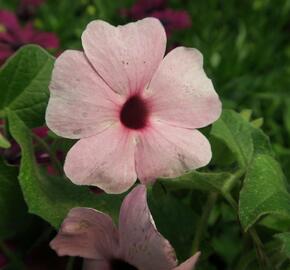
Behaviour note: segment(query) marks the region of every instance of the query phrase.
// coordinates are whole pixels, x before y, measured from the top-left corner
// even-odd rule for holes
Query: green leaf
[[[263,153],[267,154],[272,155],[272,151],[268,137],[259,129],[255,128],[240,115],[232,110],[224,110],[220,119],[213,124],[211,132],[212,136],[224,142],[227,146],[233,153],[236,157],[239,164],[242,168],[246,168],[251,162],[253,158],[256,153]]]
[[[290,232],[286,232],[284,233],[277,234],[274,236],[282,242],[282,253],[284,253],[290,260]]]
[[[261,216],[268,214],[275,214],[287,217],[290,217],[290,195],[287,191],[284,175],[282,171],[279,163],[270,156],[261,154],[259,154],[254,159],[247,172],[242,189],[240,193],[239,210],[239,215],[241,223],[245,230],[248,230]]]
[[[194,254],[190,254],[191,250],[192,243],[195,235],[195,230],[196,224],[198,217],[195,213],[190,206],[179,200],[171,195],[170,192],[158,192],[158,195],[156,195],[155,189],[158,188],[158,184],[153,185],[153,192],[148,191],[148,204],[154,220],[158,229],[164,237],[170,241],[176,252],[180,261],[183,261]]]
[[[8,112],[8,118],[10,125],[10,130],[12,135],[19,144],[22,151],[22,155],[19,179],[24,196],[30,212],[43,218],[55,227],[59,227],[69,210],[74,207],[91,207],[107,213],[116,219],[118,215],[119,209],[123,195],[108,195],[104,193],[97,195],[89,191],[88,187],[78,186],[73,184],[67,179],[52,176],[50,177],[41,172],[35,160],[32,144],[31,133],[27,126],[25,126],[24,122],[19,118],[17,114],[13,112]]]
[[[11,145],[9,141],[1,134],[1,131],[0,134],[0,148],[4,148],[6,149],[11,147]]]
[[[285,106],[283,118],[284,118],[284,124],[289,135],[290,135],[290,99],[287,99],[286,102],[286,106]]]
[[[240,114],[245,120],[249,122],[251,120],[252,114],[252,110],[248,109],[243,109],[245,110],[242,110]]]
[[[6,165],[2,159],[0,159],[0,211],[1,215],[0,222],[0,239],[2,239],[14,236],[17,232],[22,231],[27,217],[27,208],[22,195],[19,185],[17,177],[18,173],[18,168]]]
[[[0,71],[0,115],[5,116],[8,110],[14,112],[30,127],[36,127],[42,125],[44,121],[45,108],[47,104],[49,95],[48,86],[50,79],[53,66],[54,58],[40,47],[33,45],[30,45],[23,47],[13,56],[9,60]]]
[[[252,125],[256,128],[261,128],[264,122],[264,119],[262,118],[258,118],[252,121],[251,122]]]
[[[196,189],[204,191],[222,192],[231,181],[233,175],[229,173],[225,172],[215,173],[207,173],[194,171],[173,179],[158,179],[159,183],[169,190],[190,189],[188,190]]]
[[[268,137],[259,129],[254,127],[251,123],[247,121],[240,115],[233,111],[225,110],[220,118],[213,126],[211,132],[212,136],[224,142],[236,157],[239,165],[244,171],[246,175],[240,194],[239,203],[239,215],[243,228],[247,230],[261,217],[267,214],[271,214],[290,215],[290,201],[284,180],[284,176],[279,164],[274,160],[271,146]]]

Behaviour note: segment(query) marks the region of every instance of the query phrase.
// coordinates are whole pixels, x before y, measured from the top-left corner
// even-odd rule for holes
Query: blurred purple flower
[[[46,1],[44,0],[21,0],[21,5],[24,6],[34,7],[38,7],[44,2]]]
[[[2,63],[18,49],[23,45],[32,43],[37,44],[45,48],[49,49],[58,48],[59,44],[58,37],[54,33],[42,32],[35,30],[31,22],[22,27],[14,13],[6,10],[0,10],[0,64]]]
[[[182,10],[163,9],[165,10],[160,11],[156,11],[151,14],[151,16],[157,18],[161,21],[165,28],[169,35],[172,31],[177,30],[189,28],[191,27],[191,19],[189,15],[186,11]]]
[[[141,19],[145,17],[147,17],[147,15],[154,11],[164,9],[166,6],[166,0],[139,0],[129,9],[123,10],[123,15],[128,16],[126,17],[131,17],[135,19]]]
[[[167,4],[167,0],[139,0],[129,9],[121,10],[121,14],[126,17],[129,17],[136,20],[141,19],[145,17],[154,17],[160,20],[163,24],[165,28],[168,36],[175,30],[179,30],[183,29],[190,28],[192,24],[190,16],[187,11],[183,10],[175,10],[166,8]]]
[[[17,10],[17,14],[19,18],[23,21],[27,21],[34,16],[38,8],[42,3],[43,5],[44,0],[21,0],[20,3],[20,4]]]
[[[17,142],[16,141],[12,139],[11,141],[10,139],[11,147],[7,149],[4,149],[0,148],[0,156],[3,156],[4,158],[9,164],[18,165],[20,164],[21,156],[21,149]],[[49,154],[43,151],[43,149],[42,149],[35,151],[35,157],[38,164],[45,167],[48,174],[51,175],[57,175],[57,173],[51,164],[51,160]],[[47,137],[49,129],[45,126],[34,128],[33,127],[32,131],[35,135],[41,139],[45,139]],[[63,162],[64,158],[64,155],[62,151],[56,151],[56,157],[57,157],[59,161]],[[5,123],[1,118],[0,121],[0,125],[4,125]],[[1,252],[0,255],[0,268],[1,266],[1,262],[2,258],[1,257]],[[0,126],[0,131],[2,131],[1,128]]]
[[[0,253],[0,268],[4,267],[7,263],[7,259],[4,254]]]
[[[45,126],[41,126],[43,127],[38,127],[33,129],[34,134],[38,136],[39,138],[43,138],[47,137],[49,129]]]

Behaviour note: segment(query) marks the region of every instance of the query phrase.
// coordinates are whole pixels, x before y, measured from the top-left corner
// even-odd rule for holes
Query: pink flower
[[[117,229],[108,215],[93,209],[85,208],[75,208],[71,210],[64,221],[58,234],[54,240],[50,243],[51,247],[57,252],[59,256],[80,256],[84,258],[84,270],[113,270],[117,269],[144,270],[192,270],[195,265],[200,253],[197,253],[179,266],[176,266],[177,262],[174,250],[168,241],[157,231],[146,201],[146,189],[144,185],[139,185],[130,192],[124,200],[121,207],[119,221],[119,228]]]
[[[44,47],[50,49],[59,47],[59,42],[57,36],[53,33],[44,32],[40,32],[34,29],[32,23],[28,23],[22,28],[16,17],[12,12],[4,10],[0,10],[0,63],[2,63],[10,56],[19,48],[23,45],[31,43],[37,44]]]
[[[79,140],[67,154],[64,167],[65,173],[75,184],[97,186],[109,193],[120,193],[129,189],[134,183],[137,177],[145,184],[153,181],[158,177],[176,177],[190,170],[205,166],[211,160],[211,149],[208,141],[197,129],[208,125],[218,119],[221,112],[221,104],[210,79],[206,75],[203,69],[203,61],[201,53],[196,49],[181,47],[174,49],[163,59],[166,46],[166,34],[161,24],[156,18],[146,18],[135,23],[114,27],[103,21],[98,20],[90,23],[82,36],[84,52],[69,50],[64,52],[56,61],[50,86],[50,98],[46,114],[47,126],[60,136]]]

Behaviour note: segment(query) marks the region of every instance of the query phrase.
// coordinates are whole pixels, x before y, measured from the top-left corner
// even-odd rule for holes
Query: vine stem
[[[50,148],[48,144],[43,140],[33,133],[32,132],[32,136],[35,141],[48,153],[50,157],[54,167],[61,176],[63,174],[63,170],[61,162],[60,162],[55,154]]]
[[[15,269],[18,269],[25,270],[25,266],[23,262],[15,255],[15,253],[10,250],[2,240],[0,240],[0,248],[3,253],[9,260],[13,265],[13,266],[18,267]]]
[[[218,197],[218,193],[214,192],[212,192],[208,195],[207,200],[205,206],[204,206],[202,215],[197,225],[197,227],[191,250],[192,254],[196,253],[199,249],[201,240],[204,232],[206,228],[208,219],[212,209]]]
[[[75,257],[69,257],[66,267],[66,270],[73,270],[74,265]]]
[[[230,193],[232,189],[233,189],[236,184],[245,173],[245,170],[243,169],[239,169],[241,170],[237,170],[224,185],[222,189],[222,193],[225,194]]]
[[[272,269],[271,266],[271,264],[264,251],[264,246],[258,234],[254,228],[251,228],[247,230],[252,239],[255,246],[258,259],[259,263],[263,270],[264,269]],[[231,194],[227,193],[225,194],[223,194],[225,198],[234,209],[237,213],[238,211],[238,205],[236,201],[234,199]]]
[[[27,251],[27,254],[29,254],[33,249],[37,247],[43,242],[49,239],[49,237],[54,230],[50,225],[49,227],[45,229],[43,233],[41,233],[39,237],[36,240],[30,247]]]

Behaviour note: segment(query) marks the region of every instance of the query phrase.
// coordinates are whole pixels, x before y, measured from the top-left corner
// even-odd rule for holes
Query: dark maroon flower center
[[[130,264],[120,259],[112,259],[110,262],[110,270],[139,270],[134,266],[133,266]]]
[[[139,96],[138,95],[134,95],[129,98],[124,104],[121,110],[120,115],[120,119],[123,125],[131,129],[140,129],[144,128],[147,124],[148,117],[149,113],[147,105],[143,99]]]

